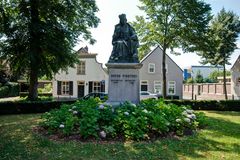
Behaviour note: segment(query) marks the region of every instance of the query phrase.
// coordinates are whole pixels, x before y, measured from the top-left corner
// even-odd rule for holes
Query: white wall
[[[107,93],[108,89],[108,74],[103,70],[102,65],[103,64],[98,63],[95,58],[81,58],[81,61],[86,61],[85,65],[86,65],[85,75],[77,75],[77,69],[75,68],[69,68],[67,72],[67,73],[64,71],[60,71],[59,74],[56,74],[53,80],[53,96],[56,97],[70,97],[70,96],[57,95],[57,81],[73,81],[73,94],[71,97],[73,98],[77,98],[78,96],[78,81],[84,81],[85,83],[85,87],[84,85],[85,91],[85,95],[89,93],[88,88],[88,82],[91,81],[100,81],[105,80],[105,90]]]

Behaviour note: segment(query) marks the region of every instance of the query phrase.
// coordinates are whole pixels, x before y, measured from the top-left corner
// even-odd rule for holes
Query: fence
[[[183,87],[183,95],[184,99],[191,99],[192,97],[192,93],[193,91],[194,99],[199,99],[214,100],[218,100],[225,99],[223,83],[203,83],[199,84],[184,84]],[[227,82],[226,84],[228,99],[233,99],[233,97],[231,93],[231,83]]]

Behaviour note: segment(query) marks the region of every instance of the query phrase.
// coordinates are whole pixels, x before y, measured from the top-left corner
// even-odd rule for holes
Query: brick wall
[[[223,83],[203,83],[201,84],[184,84],[183,87],[183,98],[186,99],[191,99],[192,97],[192,86],[194,90],[194,99],[199,99],[214,100],[218,100],[225,99],[223,85]],[[227,89],[228,99],[232,99],[231,88],[231,83],[227,83]]]

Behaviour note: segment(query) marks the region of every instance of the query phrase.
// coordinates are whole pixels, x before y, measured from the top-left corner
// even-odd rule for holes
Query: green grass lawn
[[[174,139],[165,139],[152,142],[142,142],[110,143],[102,144],[73,142],[59,142],[51,141],[32,132],[32,127],[36,126],[40,119],[40,114],[18,115],[14,115],[0,116],[0,159],[25,159],[23,160],[32,159],[39,159],[43,160],[58,159],[70,160],[75,159],[101,159],[99,160],[112,159],[116,160],[121,159],[144,159],[148,160],[153,159],[155,160],[160,159],[170,159],[174,160],[179,159],[224,159],[235,160],[240,159],[240,112],[205,112],[209,121],[209,126],[203,130],[199,131],[197,135],[181,138],[180,140]]]

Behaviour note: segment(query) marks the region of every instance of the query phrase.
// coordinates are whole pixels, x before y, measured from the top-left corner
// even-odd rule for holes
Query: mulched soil
[[[75,141],[83,143],[89,143],[108,144],[118,143],[120,142],[122,143],[130,140],[126,140],[122,135],[120,135],[115,138],[107,137],[109,138],[101,138],[91,137],[86,139],[79,134],[75,134],[69,135],[67,136],[62,133],[58,132],[53,134],[50,134],[45,128],[38,126],[33,128],[33,132],[41,136],[43,136],[53,141],[61,141],[66,142],[71,141]],[[176,133],[172,132],[171,132],[169,134],[163,135],[151,133],[149,134],[149,138],[145,140],[140,140],[143,142],[154,142],[154,141],[168,138],[169,139],[174,139],[179,140],[182,138],[176,135]],[[194,133],[194,132],[190,130],[186,130],[184,133],[185,136],[193,135]]]

